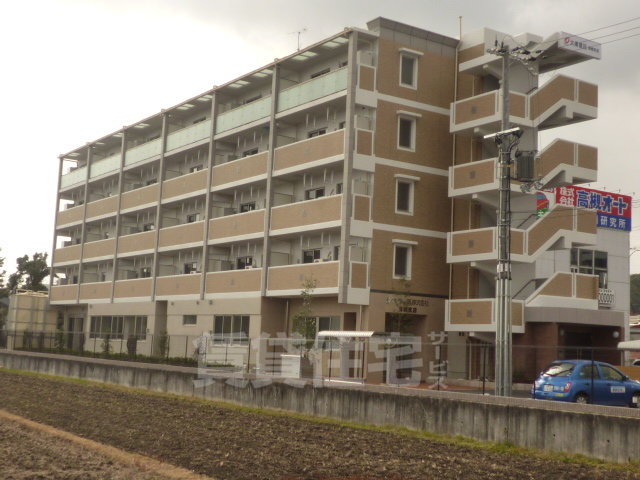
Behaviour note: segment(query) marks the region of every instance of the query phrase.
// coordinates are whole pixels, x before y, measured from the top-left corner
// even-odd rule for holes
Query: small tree
[[[19,288],[36,291],[46,291],[49,289],[41,282],[49,275],[50,270],[47,264],[48,253],[35,253],[31,259],[26,255],[19,257],[16,261],[16,272],[9,276],[7,287],[9,291],[14,291]]]
[[[106,357],[108,357],[112,350],[110,334],[109,335],[108,333],[104,335],[101,346],[102,348],[102,354]]]
[[[168,333],[165,329],[159,333],[158,345],[159,357],[163,358],[167,357],[169,348],[169,338]]]
[[[316,287],[317,281],[311,277],[309,278],[305,277],[300,295],[302,300],[302,304],[300,310],[293,316],[293,333],[298,335],[307,341],[301,343],[307,352],[313,345],[316,334],[316,320],[312,315],[311,306],[312,294]]]

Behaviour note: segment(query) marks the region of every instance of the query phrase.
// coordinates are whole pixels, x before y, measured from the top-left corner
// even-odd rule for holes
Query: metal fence
[[[440,341],[424,342],[421,337],[333,338],[318,340],[279,337],[243,338],[224,338],[208,334],[198,335],[181,335],[151,334],[112,339],[107,335],[93,335],[84,333],[53,331],[48,332],[0,331],[0,348],[86,356],[191,366],[207,369],[232,371],[241,375],[278,377],[292,379],[307,378],[371,384],[403,385],[424,388],[493,391],[495,347],[490,343],[463,340],[458,343]],[[514,384],[531,384],[545,366],[554,360],[581,359],[604,361],[620,367],[628,375],[640,374],[640,367],[628,367],[634,358],[640,358],[640,352],[627,352],[611,347],[553,345],[549,346],[513,346],[512,377]]]

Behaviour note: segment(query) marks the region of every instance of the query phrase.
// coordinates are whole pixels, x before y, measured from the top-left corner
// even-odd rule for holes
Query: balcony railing
[[[495,309],[496,307],[494,298],[484,298],[480,299],[466,299],[450,300],[446,301],[445,324],[445,330],[450,331],[461,331],[492,332],[496,332],[495,315]],[[513,333],[524,333],[524,301],[512,300],[511,305],[511,320]]]
[[[158,138],[127,150],[125,156],[125,164],[126,166],[160,155],[162,147],[162,138]]]
[[[214,272],[207,273],[206,278],[206,293],[211,294],[231,294],[243,292],[259,292],[261,289],[261,268],[252,268],[243,270],[234,270]]]
[[[249,156],[218,165],[212,168],[212,187],[218,187],[222,185],[226,185],[262,176],[266,178],[268,153],[262,152],[257,154]]]
[[[156,203],[158,200],[158,195],[159,184],[153,184],[123,193],[121,197],[121,210],[125,210]]]
[[[228,240],[237,237],[244,237],[248,235],[258,236],[262,236],[264,231],[264,219],[265,209],[248,212],[211,219],[209,225],[209,240],[212,241],[226,239]]]
[[[74,245],[54,250],[53,263],[54,265],[69,262],[79,262],[80,258],[81,250],[81,244]]]
[[[180,176],[163,182],[162,197],[164,199],[206,191],[209,169],[205,169],[199,171]]]
[[[152,294],[152,284],[153,286],[152,278],[137,278],[139,279],[119,280],[115,282],[114,291],[114,298],[149,298]]]
[[[313,278],[316,283],[313,294],[333,293],[337,293],[339,266],[339,261],[329,261],[327,262],[300,264],[274,267],[270,267],[268,273],[268,294],[277,295],[281,292],[283,294],[291,294],[289,292],[297,292],[298,295],[303,286],[303,282],[305,278]]]
[[[317,199],[299,202],[272,208],[271,215],[271,230],[273,231],[308,226],[316,224],[326,224],[330,222],[340,222],[341,218],[341,209],[342,195],[332,195],[334,196],[324,197]]]
[[[119,170],[120,166],[121,157],[120,153],[119,153],[106,158],[99,160],[93,160],[91,163],[90,174],[90,178],[94,178],[111,172],[115,172]]]
[[[68,209],[60,211],[57,214],[56,224],[58,227],[69,224],[80,222],[83,220],[84,211],[85,205],[79,205]]]
[[[113,256],[115,252],[115,238],[110,238],[112,239],[107,239],[85,243],[83,254],[83,259],[100,258]]]
[[[328,134],[304,140],[275,149],[274,156],[274,170],[279,170],[297,166],[320,160],[344,154],[344,130],[339,130]]]
[[[107,282],[85,283],[80,285],[80,300],[111,299],[112,283],[113,282],[109,281]]]
[[[201,273],[178,275],[156,277],[156,296],[160,296],[197,295],[200,293],[200,289]]]
[[[181,147],[209,138],[211,129],[211,120],[205,120],[173,132],[167,136],[166,151],[168,152]]]
[[[155,231],[148,231],[124,236],[120,237],[118,241],[118,254],[122,254],[140,251],[153,250],[155,246],[155,238],[156,234]]]
[[[70,285],[52,286],[50,290],[50,301],[53,303],[75,303],[77,299],[79,285],[75,284]]]
[[[61,176],[60,185],[61,188],[65,188],[67,187],[85,182],[87,171],[87,167],[83,166],[75,169]]]
[[[288,88],[280,92],[278,99],[278,107],[277,111],[280,112],[332,94],[347,89],[347,68],[345,67],[335,71],[307,81]]]
[[[181,245],[185,245],[203,242],[204,236],[204,221],[200,221],[198,222],[190,223],[164,228],[159,231],[159,248]]]
[[[216,133],[220,133],[237,127],[243,125],[268,117],[271,112],[271,95],[222,113],[217,116],[216,125]]]
[[[553,276],[548,279],[535,291],[525,300],[526,306],[537,307],[585,308],[594,310],[598,308],[599,293],[598,284],[599,279],[598,275],[592,275],[576,273],[562,272],[556,272]]]
[[[118,196],[112,196],[105,198],[87,203],[86,210],[86,218],[88,219],[105,216],[111,215],[116,213],[117,208],[118,204]]]
[[[512,229],[511,247],[512,261],[532,263],[541,253],[546,251],[559,241],[563,239],[565,243],[594,244],[596,231],[596,212],[579,208],[556,205],[553,209],[537,220],[527,230],[517,229]],[[452,232],[448,234],[447,258],[449,263],[456,263],[491,260],[496,262],[498,255],[498,242],[497,227],[489,227],[480,229]]]

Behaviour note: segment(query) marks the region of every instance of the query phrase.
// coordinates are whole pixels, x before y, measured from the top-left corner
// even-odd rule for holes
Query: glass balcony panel
[[[209,138],[211,125],[211,120],[205,120],[172,133],[167,136],[167,143],[166,150],[170,151],[183,146],[205,139]]]
[[[137,146],[127,150],[125,157],[125,165],[130,165],[146,159],[161,154],[161,138],[156,139],[151,141]]]
[[[62,175],[60,184],[61,188],[63,188],[80,183],[84,182],[86,175],[86,171],[87,167],[85,166],[75,169],[64,175]]]
[[[262,118],[269,117],[271,110],[271,95],[220,114],[217,118],[216,125],[216,133],[223,132],[239,126],[247,124]]]
[[[278,112],[315,100],[347,88],[347,69],[346,67],[310,80],[282,91],[279,96],[278,103]]]
[[[94,178],[107,173],[119,170],[120,165],[120,161],[121,155],[118,153],[107,158],[99,160],[92,161],[90,173],[90,178]]]

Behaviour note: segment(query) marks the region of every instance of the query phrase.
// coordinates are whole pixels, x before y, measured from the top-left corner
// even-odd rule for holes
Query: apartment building
[[[537,45],[546,53],[533,67],[542,73],[590,58],[590,52],[559,47],[558,37],[550,42],[529,33],[513,38],[487,29],[455,39],[378,17],[364,29],[351,28],[60,156],[53,267],[59,283],[51,288],[50,299],[63,313],[66,328],[91,334],[110,331],[124,338],[130,333],[213,334],[228,339],[292,333],[293,316],[301,309],[301,289],[312,279],[312,308],[317,330],[396,331],[398,314],[411,318],[404,330],[427,340],[431,332],[449,331],[456,342],[491,342],[494,287],[490,272],[495,271],[496,149],[481,135],[498,129],[500,107],[498,58],[485,52],[495,39]],[[546,215],[513,226],[514,288],[528,287],[529,298],[546,297],[548,282],[570,283],[568,299],[593,296],[571,308],[597,312],[586,324],[621,328],[625,318],[598,303],[598,275],[573,273],[568,264],[551,261],[557,251],[597,244],[596,212],[558,205]],[[524,130],[522,149],[536,150],[538,130],[596,118],[597,86],[562,75],[539,87],[537,76],[517,64],[512,70],[511,122]],[[559,139],[539,154],[537,170],[546,188],[593,181],[596,177],[597,149]],[[550,331],[560,332],[562,321],[546,321],[536,302],[514,300],[514,332],[524,341],[551,341]],[[514,182],[513,210],[535,212],[535,196],[525,195]],[[458,359],[459,375],[471,376],[470,358]],[[395,297],[404,297],[400,313]]]

